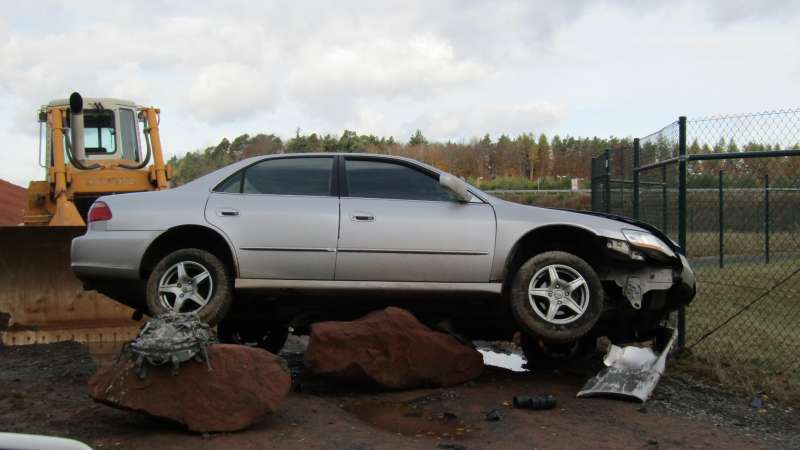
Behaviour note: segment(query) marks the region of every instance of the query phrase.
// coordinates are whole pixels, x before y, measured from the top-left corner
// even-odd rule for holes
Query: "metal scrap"
[[[674,344],[677,334],[673,329],[671,335],[665,346],[657,354],[652,348],[631,346],[622,347],[611,345],[603,363],[608,366],[588,381],[576,397],[586,397],[607,395],[637,399],[643,403],[647,400],[655,388],[665,369],[666,359]]]
[[[160,366],[168,363],[172,364],[172,373],[176,376],[180,364],[192,360],[199,362],[205,362],[211,371],[211,366],[208,356],[207,347],[215,342],[215,336],[210,326],[202,321],[193,314],[166,313],[153,318],[144,324],[135,339],[124,346],[122,353],[134,361],[137,367],[137,373],[140,378],[146,377],[147,366]]]

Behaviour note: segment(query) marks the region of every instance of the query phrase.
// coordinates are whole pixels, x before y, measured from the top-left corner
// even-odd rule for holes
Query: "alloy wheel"
[[[181,261],[168,268],[158,282],[158,296],[161,303],[167,310],[179,313],[195,313],[204,307],[212,297],[214,287],[212,278],[209,270],[201,264],[193,261]]]
[[[551,264],[540,269],[532,277],[529,285],[528,294],[530,306],[538,316],[550,323],[560,325],[571,323],[579,319],[586,311],[589,305],[590,293],[588,284],[578,271],[568,266],[559,264]]]

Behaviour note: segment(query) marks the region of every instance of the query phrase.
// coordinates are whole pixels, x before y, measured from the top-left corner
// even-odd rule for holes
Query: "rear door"
[[[344,157],[341,184],[340,236],[337,251],[336,280],[456,282],[489,282],[495,237],[495,217],[492,207],[476,198],[473,202],[465,203],[455,200],[449,192],[439,185],[437,174],[414,164],[389,158]]]
[[[218,186],[211,195],[206,207],[206,219],[224,231],[235,246],[238,259],[241,278],[332,280],[334,275],[335,255],[338,233],[339,201],[336,195],[333,156],[269,158],[252,165],[232,176]]]

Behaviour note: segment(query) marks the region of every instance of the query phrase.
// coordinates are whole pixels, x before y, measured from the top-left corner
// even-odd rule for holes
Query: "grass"
[[[765,237],[763,232],[724,232],[724,249],[725,257],[736,255],[751,255],[762,258],[765,253]],[[702,257],[706,256],[719,258],[719,234],[715,232],[693,232],[687,233],[687,247],[690,257]],[[774,254],[787,252],[800,253],[800,234],[788,232],[770,232],[770,252]]]
[[[800,259],[789,259],[770,264],[756,263],[732,264],[724,268],[702,267],[697,268],[698,290],[696,298],[687,310],[687,344],[689,348],[684,357],[679,359],[677,367],[710,377],[723,384],[748,393],[767,392],[771,397],[793,404],[800,404],[800,355],[797,351],[800,345],[800,274],[795,275],[700,343],[695,344],[700,338],[743,308],[800,267]]]

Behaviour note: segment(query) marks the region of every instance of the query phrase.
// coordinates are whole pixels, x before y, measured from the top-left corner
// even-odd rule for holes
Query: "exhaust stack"
[[[70,95],[69,101],[70,107],[70,129],[72,148],[72,152],[76,160],[82,163],[86,161],[84,138],[85,135],[84,130],[83,103],[82,97],[79,93],[75,92]]]

